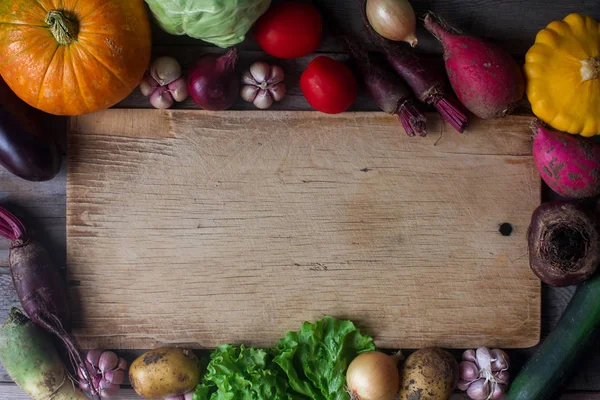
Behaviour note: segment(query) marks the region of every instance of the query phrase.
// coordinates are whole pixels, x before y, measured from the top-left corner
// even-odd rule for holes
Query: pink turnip
[[[589,139],[553,130],[536,120],[531,126],[534,134],[533,147],[533,157],[538,170],[542,178],[549,187],[558,194],[567,198],[580,199],[600,195],[600,144]]]
[[[495,118],[504,116],[512,111],[524,95],[524,79],[521,70],[515,61],[507,52],[492,44],[475,37],[464,35],[455,29],[449,26],[432,13],[427,13],[424,20],[425,27],[441,42],[444,48],[444,56],[447,73],[452,86],[457,96],[464,106],[480,118]]]

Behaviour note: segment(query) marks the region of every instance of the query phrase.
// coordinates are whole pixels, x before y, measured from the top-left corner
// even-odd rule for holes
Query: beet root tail
[[[445,120],[456,130],[460,133],[463,133],[468,124],[469,118],[466,110],[462,104],[457,99],[450,95],[447,95],[435,100],[433,103],[434,106]]]
[[[426,135],[426,118],[423,113],[419,111],[411,101],[406,101],[399,106],[395,113],[398,117],[406,133],[410,137],[418,136],[425,137]]]
[[[76,343],[76,341],[73,336],[64,330],[58,318],[51,315],[49,320],[41,316],[37,317],[35,322],[59,338],[63,343],[66,349],[75,372],[76,373],[81,370],[88,385],[93,399],[97,399],[98,392],[96,386],[94,386],[92,378],[87,368],[81,351]]]
[[[0,206],[0,236],[10,240],[14,242],[21,238],[24,238],[26,235],[26,230],[22,222],[15,216],[7,210]]]

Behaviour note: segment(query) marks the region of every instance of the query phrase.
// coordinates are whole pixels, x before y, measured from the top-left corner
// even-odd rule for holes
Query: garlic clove
[[[262,89],[258,91],[258,92],[255,99],[254,99],[253,103],[257,108],[262,109],[268,109],[273,103],[273,99],[271,95],[268,90],[264,90]]]
[[[169,91],[167,86],[161,86],[154,91],[150,97],[150,102],[155,108],[160,109],[168,109],[173,105],[174,101],[173,97]]]
[[[272,65],[271,70],[267,81],[270,85],[274,85],[279,83],[283,81],[284,79],[284,72],[282,68],[278,66]]]
[[[267,63],[259,61],[251,65],[249,71],[251,75],[254,79],[257,84],[267,81],[268,75],[269,77],[271,67]]]
[[[164,86],[169,84],[177,79],[181,76],[182,72],[180,64],[172,57],[165,56],[159,58],[152,62],[150,69],[150,75],[161,85],[159,86]]]
[[[476,353],[474,350],[470,349],[468,350],[466,350],[463,354],[462,359],[466,361],[470,361],[474,363],[477,363]]]
[[[286,85],[283,83],[279,83],[275,85],[274,85],[268,89],[274,101],[280,101],[285,97],[286,91]]]
[[[472,382],[467,390],[467,394],[471,399],[476,400],[487,400],[490,393],[490,389],[485,379],[479,379],[479,380]]]
[[[186,100],[188,96],[188,87],[185,78],[181,77],[176,80],[168,85],[168,89],[169,89],[173,98],[177,102],[182,102]]]
[[[485,370],[491,371],[491,357],[489,349],[488,349],[484,347],[481,347],[476,350],[476,354],[477,364],[478,365],[480,369]]]
[[[255,99],[259,90],[260,89],[256,86],[250,85],[244,85],[241,90],[241,94],[242,99],[248,102],[253,102]]]
[[[242,76],[242,84],[247,85],[253,85],[258,86],[258,83],[254,78],[250,72],[251,71],[245,71]]]
[[[151,95],[155,88],[159,86],[158,82],[150,75],[147,73],[145,73],[139,86],[142,94],[147,97]]]
[[[470,381],[465,381],[467,380],[460,379],[457,384],[457,388],[462,391],[467,391],[468,388],[471,383]]]
[[[459,365],[459,375],[460,379],[470,382],[478,378],[479,373],[478,368],[476,364],[470,361],[462,361]]]
[[[505,370],[503,371],[497,372],[493,374],[494,379],[499,383],[505,384],[509,382],[510,376],[509,372]]]
[[[504,385],[499,384],[495,384],[494,386],[493,384],[492,392],[490,396],[490,399],[493,400],[497,400],[502,398],[504,393],[505,389]]]
[[[509,365],[509,358],[507,354],[502,350],[498,349],[494,349],[490,351],[491,361],[491,370],[494,372],[500,371],[508,369]]]

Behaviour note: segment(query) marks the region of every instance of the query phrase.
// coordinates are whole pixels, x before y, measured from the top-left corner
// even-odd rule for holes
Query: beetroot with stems
[[[386,51],[387,59],[394,70],[406,81],[420,101],[434,106],[443,118],[456,130],[461,133],[464,131],[468,124],[469,119],[465,108],[446,87],[447,86],[445,77],[438,67],[432,61],[421,56],[409,49],[403,49],[397,44],[391,44]]]
[[[237,48],[233,48],[222,56],[211,54],[204,55],[189,69],[188,76],[188,92],[193,101],[202,109],[213,111],[218,111],[228,109],[234,104],[240,93],[240,80],[235,72],[235,68],[238,58],[238,53]]]
[[[512,111],[523,97],[525,87],[523,74],[515,61],[508,53],[496,46],[481,39],[463,34],[449,26],[434,14],[430,12],[425,15],[424,25],[443,45],[447,73],[452,86],[459,100],[474,114],[481,118],[495,118],[504,116]]]
[[[65,285],[58,270],[53,264],[49,254],[43,246],[28,235],[24,226],[20,220],[4,208],[0,207],[0,236],[11,241],[9,257],[10,268],[17,295],[25,312],[35,324],[59,338],[65,346],[72,364],[75,371],[85,364],[75,339],[69,332],[71,323]],[[91,394],[96,395],[98,390],[93,386],[91,377],[86,371],[84,377],[91,389]]]
[[[581,204],[567,201],[554,201],[540,205],[533,214],[528,234],[529,256],[531,269],[541,280],[549,285],[559,287],[580,284],[595,273],[600,262],[600,233],[596,215]]]
[[[422,112],[416,108],[414,101],[414,97],[411,91],[407,86],[389,67],[384,59],[375,54],[367,52],[357,41],[347,35],[344,39],[346,47],[355,60],[359,69],[368,93],[376,102],[381,109],[387,113],[397,115],[405,131],[408,136],[426,136],[426,118]]]
[[[538,170],[543,180],[552,190],[560,195],[568,198],[581,199],[600,195],[600,143],[593,140],[561,132],[548,128],[540,120],[535,120],[531,127],[534,135],[533,148],[533,157]]]
[[[411,48],[385,38],[376,33],[366,17],[366,0],[362,0],[362,12],[364,28],[372,42],[385,54],[390,65],[395,71],[410,87],[419,101],[432,105],[451,126],[461,134],[466,127],[469,119],[465,107],[461,104],[448,87],[444,69],[431,59],[418,54]]]

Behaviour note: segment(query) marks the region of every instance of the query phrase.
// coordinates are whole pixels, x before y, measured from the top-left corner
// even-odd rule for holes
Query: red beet
[[[411,137],[416,136],[426,136],[426,118],[423,113],[415,107],[413,94],[409,88],[388,66],[385,59],[367,51],[355,40],[347,36],[344,39],[346,47],[356,62],[368,92],[382,110],[390,114],[397,115],[407,135]]]
[[[389,63],[395,72],[408,84],[419,101],[432,105],[453,128],[462,133],[466,127],[469,119],[465,108],[454,96],[448,87],[444,69],[430,58],[424,57],[418,54],[411,48],[390,40],[386,39],[375,32],[366,15],[366,0],[362,0],[362,16],[364,28],[371,42],[383,51]]]
[[[579,284],[592,276],[596,271],[600,262],[600,234],[596,216],[580,204],[566,201],[555,201],[541,204],[533,213],[528,234],[530,265],[533,272],[544,282],[552,286],[565,286]]]
[[[536,120],[531,126],[534,134],[533,149],[533,157],[541,177],[552,190],[564,197],[579,199],[600,195],[600,143],[589,139],[553,130]]]
[[[56,336],[62,341],[69,355],[75,371],[85,365],[81,353],[73,336],[69,333],[70,327],[69,309],[66,288],[58,270],[53,264],[49,254],[43,246],[28,235],[22,221],[0,206],[0,236],[11,241],[9,260],[13,281],[18,297],[25,312],[35,324]],[[91,377],[86,372],[85,378],[93,389]],[[97,394],[92,390],[92,396]]]
[[[507,52],[492,44],[475,37],[464,35],[455,29],[449,26],[432,13],[427,13],[424,20],[425,27],[441,42],[444,48],[444,57],[448,76],[455,93],[464,106],[480,118],[495,118],[504,116],[512,111],[524,95],[524,79],[521,70],[515,61]]]

